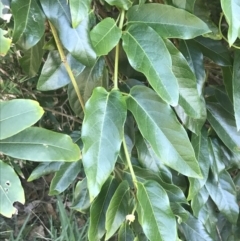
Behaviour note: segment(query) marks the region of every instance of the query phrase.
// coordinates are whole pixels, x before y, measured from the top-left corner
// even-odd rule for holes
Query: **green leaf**
[[[93,89],[99,86],[101,86],[107,88],[108,84],[108,73],[105,64],[104,58],[99,58],[92,67],[87,67],[76,77],[76,81],[82,97],[85,104],[92,94]],[[82,108],[80,104],[79,103],[78,97],[72,84],[71,82],[68,86],[68,96],[70,105],[75,114],[81,117],[83,116]]]
[[[15,99],[17,100],[4,101],[0,102],[0,140],[3,139],[10,137],[18,133],[37,122],[41,117],[43,115],[44,111],[37,101],[24,99]]]
[[[20,179],[18,177],[12,168],[8,165],[2,161],[0,159],[0,169],[1,173],[0,178],[0,214],[1,214],[6,217],[11,218],[13,214],[17,214],[17,209],[12,205],[16,202],[19,202],[23,204],[25,203],[24,191],[21,185]]]
[[[143,86],[136,86],[133,87],[127,100],[128,109],[132,112],[137,122],[140,131],[145,139],[147,139],[156,154],[164,164],[176,170],[184,175],[198,178],[201,177],[201,173],[195,157],[194,152],[186,132],[182,126],[178,121],[170,106],[161,100],[155,92],[148,88]]]
[[[44,16],[38,4],[35,0],[15,0],[11,1],[11,9],[13,14],[14,20],[13,42],[15,43],[19,41],[19,42],[24,49],[29,49],[37,43],[42,37],[44,33],[45,29],[44,23],[45,21]]]
[[[42,71],[38,81],[37,88],[38,90],[45,91],[53,90],[58,89],[70,83],[71,81],[63,62],[62,62],[59,54],[58,51],[50,51],[48,55],[48,57],[42,69]],[[66,60],[70,66],[72,71],[75,76],[79,75],[84,69],[85,66],[78,62],[71,54],[67,54],[66,59]]]
[[[172,4],[178,8],[184,9],[192,13],[193,13],[194,9],[195,3],[196,0],[172,0]]]
[[[207,38],[199,37],[195,39],[194,39],[201,51],[202,51],[203,55],[207,57],[213,61],[217,64],[221,66],[231,66],[232,64],[230,53],[226,46],[221,43],[223,42],[214,40]]]
[[[207,103],[208,115],[208,120],[218,135],[224,143],[231,151],[236,152],[240,152],[240,132],[237,132],[237,128],[235,123],[235,119],[233,115],[229,114],[220,104],[216,103],[209,103],[211,102]]]
[[[82,1],[76,0],[69,0],[71,16],[72,23],[72,27],[75,28],[80,24],[82,20],[88,16],[90,10],[91,4],[91,0],[86,0]]]
[[[239,0],[231,0],[227,1],[225,0],[221,0],[221,6],[224,14],[229,26],[228,31],[228,37],[229,45],[232,46],[232,45],[239,36],[240,38],[240,18],[239,14],[240,10]]]
[[[155,3],[151,3],[149,4],[145,4],[141,6],[134,6],[130,8],[127,14],[128,25],[135,24],[140,24],[147,25],[154,29],[161,37],[166,38],[170,38],[191,39],[197,36],[210,32],[209,28],[204,22],[194,15],[182,9],[180,9],[167,5]]]
[[[77,162],[68,163],[64,163],[60,168],[55,174],[51,182],[49,193],[49,195],[57,195],[61,193],[66,190],[71,183],[75,180],[81,169],[81,162],[79,161],[75,161]]]
[[[27,160],[41,162],[61,161],[68,162],[76,161],[80,159],[80,151],[78,146],[72,142],[71,138],[67,135],[53,132],[42,128],[36,127],[30,127],[17,134],[6,139],[0,140],[0,152],[1,152],[12,157]]]
[[[106,225],[105,223],[106,231],[105,240],[107,240],[111,237],[113,236],[113,235],[124,221],[129,213],[129,206],[128,201],[130,198],[128,182],[125,179],[118,187],[111,200],[108,208],[106,214]]]
[[[239,207],[236,198],[236,193],[235,186],[229,173],[225,170],[223,170],[219,175],[219,182],[217,182],[210,176],[206,184],[206,187],[209,193],[209,194],[217,206],[221,213],[223,213],[230,222],[234,224],[237,222],[239,211]]]
[[[169,202],[168,197],[165,191],[159,184],[154,181],[148,181],[144,183],[137,183],[137,197],[139,204],[140,213],[139,217],[139,221],[141,224],[144,232],[147,237],[150,241],[162,241],[177,240],[177,230],[175,218],[170,207],[170,203]],[[139,210],[137,210],[137,211],[139,215]]]
[[[131,228],[130,229],[130,225],[126,222],[122,224],[118,232],[118,241],[133,241],[134,239],[134,234]]]
[[[237,128],[238,132],[240,129],[240,80],[240,52],[239,50],[235,50],[234,58],[233,73],[233,98],[234,108],[234,112]]]
[[[12,40],[9,38],[3,36],[8,33],[7,32],[7,31],[4,30],[0,28],[0,44],[1,42],[0,47],[0,56],[5,56],[10,48]]]
[[[121,37],[121,31],[117,26],[115,20],[111,18],[105,18],[92,29],[90,33],[90,37],[94,48],[98,56],[105,55],[107,55],[118,43]]]
[[[173,69],[172,69],[174,74],[177,79],[179,87],[179,104],[184,110],[187,115],[196,119],[199,119],[206,111],[205,106],[205,102],[201,100],[201,99],[198,93],[197,87],[197,83],[196,78],[194,74],[188,64],[186,60],[176,47],[172,44],[172,42],[166,39],[165,42],[167,48],[170,54],[171,54]]]
[[[50,173],[58,171],[60,167],[63,163],[64,162],[42,162],[34,169],[27,180],[29,182],[38,179],[40,177],[50,174]]]
[[[108,92],[103,87],[98,87],[93,92],[92,96],[86,104],[85,115],[82,128],[82,140],[84,145],[82,153],[83,157],[83,163],[85,172],[88,179],[88,184],[90,195],[90,199],[92,200],[97,196],[100,191],[102,186],[114,168],[122,141],[124,128],[123,130],[127,112],[126,104],[120,92],[115,90]]]
[[[132,0],[105,0],[109,5],[118,7],[118,8],[122,9],[127,10],[131,7],[133,3]]]
[[[87,178],[82,179],[84,180],[78,182],[75,187],[74,194],[74,202],[71,207],[73,209],[79,211],[77,212],[85,213],[86,211],[90,206],[90,199],[89,192],[87,186]]]
[[[201,132],[198,136],[193,134],[192,137],[192,145],[194,149],[198,163],[199,163],[200,169],[203,176],[203,179],[189,178],[190,185],[189,190],[188,196],[188,200],[191,200],[199,191],[205,184],[207,180],[209,172],[210,165],[209,158],[208,142],[207,137],[207,133],[206,129],[203,128]]]
[[[159,95],[163,100],[172,105],[176,105],[178,101],[179,94],[177,81],[172,71],[172,64],[171,57],[162,38],[151,28],[147,26],[143,25],[133,25],[122,35],[123,41],[123,47],[127,55],[129,61],[132,67],[138,71],[142,72],[147,78],[149,82],[153,88]]]
[[[222,69],[222,73],[223,77],[224,85],[229,98],[233,104],[233,80],[232,82],[233,78],[233,68],[232,66],[228,66],[224,67],[224,66],[220,69]]]
[[[23,70],[28,76],[32,77],[37,75],[39,69],[42,62],[42,58],[44,53],[43,48],[44,42],[44,38],[42,38],[38,43],[28,50],[27,51],[23,51],[24,56],[18,60]]]
[[[96,58],[96,54],[92,47],[89,35],[89,19],[87,16],[76,28],[72,28],[71,23],[71,19],[70,10],[66,0],[60,0],[56,1],[48,0],[41,0],[41,4],[45,14],[52,24],[57,28],[61,42],[65,48],[69,51],[74,58],[79,61],[83,64],[87,66],[92,66],[95,62]]]
[[[114,193],[116,190],[118,184],[117,183],[116,179],[115,179],[111,176],[110,176],[103,186],[100,193],[96,199],[93,202],[90,209],[90,223],[88,231],[88,237],[89,241],[98,241],[102,238],[106,231],[105,229],[106,215],[107,210],[110,202]]]

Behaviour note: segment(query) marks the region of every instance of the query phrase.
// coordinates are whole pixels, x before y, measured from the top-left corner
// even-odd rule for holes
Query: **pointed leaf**
[[[12,40],[11,39],[4,36],[6,33],[7,35],[7,31],[4,30],[0,28],[0,44],[1,42],[0,47],[0,56],[5,56],[10,48]]]
[[[234,60],[233,71],[233,95],[234,111],[236,123],[238,131],[240,131],[240,52],[239,50],[235,50]]]
[[[172,38],[191,39],[202,34],[210,32],[209,28],[207,26],[204,22],[194,15],[182,9],[179,9],[168,5],[155,3],[151,3],[149,4],[145,4],[141,6],[134,6],[130,8],[127,14],[128,25],[135,24],[145,24],[149,26],[155,30],[161,37],[166,38]]]
[[[71,138],[67,135],[53,132],[42,128],[36,127],[30,127],[17,134],[6,139],[0,140],[0,152],[1,152],[12,157],[27,160],[41,162],[61,161],[68,162],[76,161],[80,159],[80,151],[78,146],[72,142]]]
[[[239,0],[231,0],[227,1],[225,0],[221,0],[221,6],[224,13],[226,19],[229,25],[228,33],[228,37],[229,45],[231,46],[240,35],[240,15],[239,17],[240,7]]]
[[[2,161],[0,159],[0,173],[1,171],[0,180],[0,214],[1,214],[6,217],[11,218],[13,214],[17,214],[17,209],[12,205],[16,202],[19,202],[23,204],[25,203],[24,191],[23,189],[19,178],[12,168],[8,165]]]
[[[138,71],[142,72],[147,78],[149,82],[153,88],[159,95],[163,100],[172,105],[176,105],[178,101],[178,96],[179,94],[177,81],[172,71],[172,64],[171,57],[168,51],[162,38],[151,28],[147,26],[143,25],[133,25],[122,35],[123,41],[123,47],[127,55],[129,61],[132,67]]]
[[[27,50],[28,49],[35,45],[42,37],[45,29],[44,22],[45,21],[44,16],[38,4],[35,0],[14,0],[12,1],[11,2],[11,9],[13,14],[14,20],[13,42],[15,43],[19,41],[20,39],[20,43],[23,48]]]
[[[155,92],[148,88],[143,86],[137,86],[133,87],[127,100],[128,109],[132,112],[137,122],[140,131],[145,139],[147,139],[156,154],[164,164],[176,170],[184,175],[194,177],[201,177],[201,173],[195,157],[194,152],[186,132],[182,126],[178,121],[172,109],[166,103],[161,100]]]
[[[115,6],[121,9],[128,10],[131,6],[133,4],[132,0],[105,0],[109,5],[114,6]]]
[[[90,37],[94,48],[98,56],[105,55],[107,55],[118,43],[120,39],[121,35],[121,31],[117,26],[115,20],[111,18],[105,18],[92,29],[90,33]]]
[[[164,190],[159,184],[154,181],[148,181],[144,183],[137,183],[138,188],[137,191],[137,198],[139,203],[140,213],[140,217],[139,222],[141,223],[143,230],[147,237],[151,241],[163,241],[176,240],[177,236],[177,230],[175,218],[170,207],[170,205],[167,194]]]
[[[100,193],[96,199],[93,202],[90,209],[90,223],[88,231],[88,237],[89,241],[98,241],[102,238],[106,231],[105,229],[106,215],[107,210],[110,202],[114,193],[116,190],[118,184],[117,183],[116,179],[115,179],[111,176],[110,176],[103,186]]]
[[[62,62],[59,54],[58,51],[50,51],[48,55],[48,57],[42,69],[42,71],[38,81],[37,88],[38,90],[45,91],[53,90],[58,89],[70,83],[71,81],[63,62]],[[79,75],[83,70],[85,66],[78,62],[71,54],[67,54],[66,59],[66,60],[70,66],[72,71],[75,76]]]
[[[81,170],[81,162],[79,161],[75,161],[77,162],[68,163],[64,163],[60,168],[55,174],[51,182],[49,193],[49,195],[57,195],[61,193],[67,189],[70,184],[74,181]]]
[[[224,169],[219,176],[219,182],[217,182],[211,177],[210,176],[207,182],[206,187],[209,193],[209,194],[217,206],[219,210],[223,213],[230,222],[234,224],[237,222],[239,211],[239,207],[236,198],[236,193],[235,186],[229,173],[225,170]]]
[[[40,119],[44,112],[42,108],[42,107],[39,106],[39,103],[33,100],[21,99],[14,99],[16,100],[4,101],[0,102],[0,140],[3,139],[10,137],[18,133],[37,122]]]
[[[122,224],[119,230],[118,235],[118,241],[133,241],[134,239],[134,234],[131,228],[130,229],[130,225],[126,222]]]
[[[108,208],[106,214],[106,225],[105,223],[106,231],[105,240],[108,240],[117,230],[124,221],[129,213],[129,206],[128,201],[130,197],[129,193],[129,189],[130,189],[126,180],[125,179],[118,187],[111,200]]]
[[[66,0],[60,0],[56,1],[48,0],[41,0],[41,4],[45,14],[52,24],[57,28],[61,42],[66,49],[71,53],[71,55],[83,64],[87,66],[92,66],[96,59],[96,54],[92,47],[90,40],[89,33],[89,20],[87,16],[76,28],[72,28],[71,21],[70,10]]]
[[[85,116],[82,128],[82,140],[84,145],[82,153],[83,157],[83,163],[85,172],[88,179],[88,184],[90,195],[90,199],[92,200],[97,196],[100,191],[102,186],[114,168],[120,148],[123,136],[123,128],[127,111],[125,102],[120,92],[115,90],[108,92],[103,87],[97,87],[94,91],[86,106]]]

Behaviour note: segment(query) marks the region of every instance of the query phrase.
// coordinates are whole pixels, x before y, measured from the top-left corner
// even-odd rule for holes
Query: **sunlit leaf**
[[[10,48],[12,40],[11,39],[4,36],[6,33],[7,35],[7,31],[4,30],[0,28],[0,56],[5,56]]]

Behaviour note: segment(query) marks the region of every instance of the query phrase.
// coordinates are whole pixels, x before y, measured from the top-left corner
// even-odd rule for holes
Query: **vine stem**
[[[132,165],[128,151],[125,138],[124,136],[123,140],[123,144],[125,156],[127,161],[128,165],[132,178],[135,189],[137,189],[137,184],[136,186],[137,180],[137,179],[133,169]]]
[[[60,54],[61,60],[63,63],[69,76],[74,88],[83,111],[84,113],[85,109],[84,102],[79,89],[76,81],[70,66],[69,65],[66,59],[66,57],[64,53],[62,45],[59,38],[56,30],[52,23],[49,20],[49,24],[54,38],[56,43],[59,54]]]
[[[118,72],[119,56],[119,47],[120,43],[118,43],[116,47],[115,56],[114,72],[114,89],[118,89]],[[121,31],[123,26],[125,15],[125,11],[123,10],[121,10],[120,18],[119,27]]]

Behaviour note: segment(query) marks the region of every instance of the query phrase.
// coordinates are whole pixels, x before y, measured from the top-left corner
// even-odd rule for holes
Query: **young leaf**
[[[165,191],[159,184],[154,181],[148,181],[144,183],[137,183],[138,188],[137,189],[137,198],[139,203],[139,207],[137,211],[139,215],[139,221],[141,224],[144,232],[147,237],[150,241],[163,241],[176,240],[177,236],[177,230],[175,218],[170,207],[170,203],[169,202],[168,197]]]
[[[0,206],[0,214],[1,214],[6,217],[11,218],[13,214],[16,214],[17,210],[13,205],[15,202],[19,202],[23,204],[25,203],[24,191],[21,185],[21,183],[18,177],[12,168],[1,160],[0,161],[0,173],[1,171],[0,180],[0,195],[1,199]]]
[[[63,62],[62,62],[59,54],[58,51],[50,51],[48,55],[48,57],[42,69],[41,75],[40,76],[38,80],[37,89],[42,91],[46,91],[58,89],[70,83],[71,81]],[[85,66],[78,62],[71,54],[67,54],[66,59],[66,60],[70,66],[73,73],[76,77],[78,75],[84,70]]]
[[[121,9],[128,10],[131,6],[133,4],[132,0],[105,0],[109,5],[114,6],[115,6]]]
[[[240,52],[239,50],[235,50],[234,58],[233,73],[233,95],[234,111],[237,128],[238,132],[240,129]]]
[[[115,90],[108,92],[103,87],[98,87],[93,92],[92,96],[86,104],[85,116],[82,128],[82,140],[84,145],[82,153],[83,157],[83,163],[85,172],[88,179],[88,184],[90,195],[90,199],[92,200],[97,196],[100,191],[102,186],[114,168],[122,141],[125,121],[127,112],[126,104],[120,92]]]
[[[117,230],[124,221],[129,213],[129,206],[128,201],[130,197],[129,192],[129,187],[127,182],[125,179],[118,187],[111,200],[108,208],[106,214],[106,225],[105,223],[106,231],[105,240],[108,240]]]
[[[118,241],[130,241],[135,240],[134,238],[134,234],[131,228],[130,229],[130,225],[126,222],[122,224],[119,230],[118,235]]]
[[[37,122],[41,117],[43,115],[44,111],[37,101],[24,99],[14,99],[16,100],[4,101],[0,102],[0,140],[3,139],[10,137],[18,133]]]
[[[106,55],[116,46],[120,39],[121,35],[121,31],[117,26],[115,20],[111,18],[105,18],[92,29],[90,33],[90,37],[94,48],[98,56],[105,55]]]
[[[110,176],[103,186],[100,193],[96,199],[93,202],[90,209],[90,223],[88,231],[88,237],[89,241],[98,241],[102,238],[106,231],[105,229],[106,215],[107,210],[110,202],[114,193],[115,192],[118,185],[116,179],[115,179],[111,176]]]
[[[209,194],[217,206],[219,210],[223,213],[230,222],[234,224],[237,222],[239,211],[239,207],[236,198],[236,193],[235,186],[229,173],[225,170],[223,170],[219,175],[219,182],[217,182],[210,176],[206,184],[206,187],[209,193]]]
[[[55,174],[51,182],[49,193],[49,195],[57,195],[61,193],[68,188],[68,187],[75,179],[79,173],[81,169],[81,165],[80,161],[75,161],[77,162],[68,163],[64,163],[60,168]]]
[[[41,162],[61,161],[68,162],[76,161],[80,159],[80,151],[78,146],[72,142],[71,138],[67,135],[53,132],[42,128],[36,127],[30,127],[17,134],[6,139],[0,140],[0,152],[1,152],[12,157],[27,160]]]
[[[72,23],[72,27],[75,28],[80,24],[83,19],[87,17],[90,10],[91,4],[91,0],[86,0],[82,1],[76,0],[69,0],[71,16]]]
[[[229,25],[228,33],[228,37],[229,45],[231,46],[240,35],[240,18],[239,14],[240,10],[239,0],[231,0],[227,1],[225,0],[221,0],[221,6],[224,13],[226,19]]]
[[[96,54],[92,47],[89,35],[89,20],[87,16],[76,28],[72,28],[71,23],[70,11],[68,6],[66,0],[51,1],[52,0],[41,0],[41,4],[45,14],[52,24],[57,28],[60,40],[63,45],[71,54],[75,58],[83,64],[87,66],[92,66],[96,59]]]
[[[45,29],[44,22],[45,21],[44,16],[38,4],[35,0],[14,0],[12,1],[11,2],[11,7],[14,19],[14,23],[13,40],[14,43],[20,41],[21,46],[25,49],[29,49],[37,43],[42,37]]]
[[[123,47],[127,55],[129,61],[132,67],[138,71],[142,72],[147,78],[149,82],[153,88],[159,95],[163,100],[172,105],[176,105],[178,102],[178,98],[179,94],[177,81],[172,71],[172,64],[171,57],[168,51],[162,38],[151,28],[145,25],[133,25],[124,33],[122,37],[123,41]]]
[[[153,90],[143,86],[136,86],[131,89],[130,95],[127,100],[128,109],[133,113],[140,131],[145,139],[149,142],[155,153],[164,164],[176,170],[184,175],[198,178],[202,176],[192,147],[186,132],[182,126],[178,121],[170,106],[163,102]]]
[[[155,3],[145,4],[141,6],[136,5],[130,8],[127,14],[128,25],[135,24],[140,24],[147,25],[154,29],[161,37],[166,38],[170,38],[191,39],[197,36],[210,32],[209,28],[204,22],[194,15],[182,9],[179,9],[168,5]]]
[[[0,56],[5,56],[10,48],[12,40],[9,38],[3,36],[8,33],[7,32],[7,31],[4,30],[0,28],[0,44],[1,42],[0,47]]]

